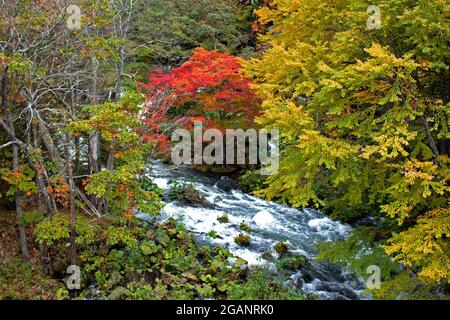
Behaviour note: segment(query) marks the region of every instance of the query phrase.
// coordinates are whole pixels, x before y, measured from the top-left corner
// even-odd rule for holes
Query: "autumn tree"
[[[242,60],[225,53],[197,48],[189,59],[182,65],[167,72],[160,69],[154,71],[149,77],[148,83],[140,85],[147,95],[147,105],[165,105],[170,116],[176,119],[182,125],[189,126],[196,119],[202,119],[210,125],[229,128],[251,125],[254,118],[258,113],[259,100],[250,86],[250,82],[241,71]]]
[[[256,88],[263,99],[262,116],[257,120],[262,126],[280,128],[284,147],[279,173],[267,179],[267,187],[259,194],[301,207],[308,206],[322,207],[333,216],[349,221],[354,221],[368,213],[376,217],[383,214],[385,233],[374,246],[386,245],[385,251],[398,261],[418,272],[420,281],[432,286],[449,280],[449,220],[448,216],[449,176],[449,112],[450,108],[449,85],[449,3],[445,1],[378,1],[382,22],[381,28],[367,28],[369,2],[348,0],[335,2],[275,0],[258,11],[261,25],[271,26],[260,39],[269,47],[261,59],[253,59],[247,66],[248,73],[257,84]]]
[[[95,131],[99,132],[100,136],[107,145],[110,157],[105,169],[87,178],[84,187],[88,195],[94,195],[101,199],[105,200],[103,213],[115,215],[131,221],[135,210],[140,210],[148,213],[157,214],[160,207],[159,196],[142,188],[138,177],[145,171],[145,167],[153,142],[146,139],[147,134],[139,117],[140,108],[143,98],[142,94],[129,92],[118,102],[106,102],[98,105],[85,107],[83,111],[91,115],[85,120],[74,121],[68,125],[67,130],[74,136]]]
[[[46,62],[54,62],[55,54],[44,60],[44,53],[49,53],[50,43],[55,40],[55,35],[60,29],[60,22],[61,2],[53,1],[46,3],[30,3],[30,1],[5,2],[1,8],[1,30],[0,36],[1,100],[1,110],[0,127],[8,138],[8,142],[0,147],[12,147],[12,170],[9,177],[3,176],[4,180],[14,177],[18,179],[12,186],[15,190],[14,196],[16,204],[16,210],[21,249],[23,258],[27,260],[29,256],[25,231],[21,221],[23,213],[24,197],[31,190],[24,190],[18,186],[28,178],[22,174],[28,170],[24,165],[34,168],[37,185],[47,201],[47,205],[50,206],[49,200],[41,174],[41,162],[35,157],[36,153],[31,143],[32,137],[32,128],[39,124],[41,129],[45,129],[42,123],[42,116],[39,112],[46,102],[45,98],[58,92],[62,88],[50,84],[58,78],[59,70],[55,71],[58,67],[46,69]]]

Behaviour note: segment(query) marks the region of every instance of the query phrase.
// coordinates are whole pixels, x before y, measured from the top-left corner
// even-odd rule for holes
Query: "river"
[[[288,284],[296,287],[304,293],[313,295],[321,299],[363,299],[362,292],[364,288],[362,281],[344,269],[324,263],[318,263],[313,260],[317,256],[316,244],[325,241],[336,241],[344,239],[351,233],[351,226],[330,219],[318,211],[310,209],[296,209],[273,202],[269,202],[242,192],[238,190],[233,180],[227,177],[210,174],[203,174],[185,167],[168,166],[157,161],[152,163],[151,178],[161,189],[168,191],[168,182],[172,179],[183,181],[192,181],[196,189],[212,204],[206,207],[190,206],[174,201],[169,201],[163,210],[160,219],[174,218],[183,223],[189,231],[195,233],[200,241],[209,243],[227,248],[231,253],[248,261],[249,266],[267,263],[261,256],[265,251],[275,253],[273,248],[274,244],[280,241],[287,241],[291,252],[303,255],[311,261],[311,267],[293,271],[289,274]],[[251,245],[247,247],[238,246],[233,239],[242,232],[238,226],[243,222],[250,226]],[[229,215],[229,223],[220,223],[216,218],[225,214]],[[207,235],[213,229],[218,236],[214,239]],[[145,214],[140,214],[141,218],[145,218]]]

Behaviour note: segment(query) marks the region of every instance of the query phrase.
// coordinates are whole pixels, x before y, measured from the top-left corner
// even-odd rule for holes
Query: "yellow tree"
[[[280,129],[284,148],[279,173],[267,179],[267,187],[258,193],[297,206],[317,206],[348,222],[367,214],[386,216],[385,225],[389,225],[387,236],[393,231],[397,232],[387,244],[386,252],[404,264],[418,269],[420,278],[434,284],[450,280],[448,257],[450,253],[448,242],[450,220],[448,214],[450,136],[448,131],[450,114],[449,73],[450,4],[446,1],[378,1],[375,9],[368,1],[345,0],[337,1],[275,0],[258,12],[261,24],[267,26],[267,31],[259,39],[269,47],[260,58],[254,59],[247,64],[247,71],[257,84],[256,88],[264,100],[259,124]],[[427,236],[423,239],[419,238],[425,229]]]

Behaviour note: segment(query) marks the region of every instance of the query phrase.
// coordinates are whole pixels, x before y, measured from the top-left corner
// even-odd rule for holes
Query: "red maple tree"
[[[257,115],[260,101],[251,87],[251,81],[245,77],[241,70],[242,59],[216,51],[209,51],[203,48],[197,48],[189,59],[182,65],[167,72],[162,69],[157,69],[149,76],[148,83],[141,83],[140,87],[146,94],[146,110],[149,115],[147,125],[158,127],[156,121],[166,121],[170,118],[172,122],[184,127],[190,127],[194,121],[204,121],[204,127],[214,127],[218,128],[250,126]],[[167,116],[170,110],[171,116]]]

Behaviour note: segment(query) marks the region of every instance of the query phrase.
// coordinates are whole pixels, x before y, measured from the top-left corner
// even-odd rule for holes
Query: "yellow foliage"
[[[432,283],[438,282],[443,279],[450,283],[450,208],[440,208],[431,211],[419,218],[416,225],[403,232],[394,235],[385,249],[388,254],[393,255],[396,260],[410,267],[420,267],[419,277]]]
[[[252,59],[246,66],[246,71],[256,83],[255,88],[264,100],[259,123],[267,128],[280,128],[283,148],[279,172],[268,179],[266,188],[257,194],[299,206],[324,206],[336,216],[344,215],[349,210],[370,210],[373,215],[385,214],[392,228],[402,232],[392,238],[387,251],[406,264],[419,267],[420,276],[436,283],[448,277],[449,256],[447,227],[450,221],[447,208],[448,203],[450,103],[446,91],[450,58],[448,18],[450,2],[432,1],[381,0],[377,2],[382,11],[382,29],[369,31],[366,24],[369,1],[349,0],[328,1],[310,0],[272,0],[270,5],[257,11],[261,23],[271,27],[259,38],[268,48],[262,57]],[[441,237],[424,240],[422,236],[429,233],[435,235],[437,230],[444,232]]]

